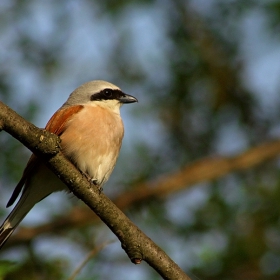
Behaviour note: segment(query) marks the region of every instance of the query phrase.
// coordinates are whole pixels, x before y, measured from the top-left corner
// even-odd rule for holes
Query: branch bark
[[[74,167],[72,163],[68,161],[60,151],[59,146],[59,139],[56,135],[52,134],[47,131],[40,129],[26,121],[7,106],[0,101],[0,120],[1,128],[10,134],[21,142],[45,162],[48,167],[65,183],[72,192],[95,212],[100,218],[112,231],[119,239],[123,248],[133,263],[137,264],[143,259],[151,266],[165,279],[190,279],[179,267],[178,265],[171,260],[167,254],[133,224],[116,205],[95,187],[93,187],[81,173]]]

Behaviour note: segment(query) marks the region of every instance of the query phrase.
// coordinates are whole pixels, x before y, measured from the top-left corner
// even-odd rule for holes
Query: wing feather
[[[73,106],[58,110],[51,118],[47,124],[45,129],[59,136],[65,130],[65,126],[67,122],[72,116],[80,111],[83,107],[82,105],[75,105],[77,106]]]
[[[45,128],[47,130],[59,136],[61,135],[66,128],[66,124],[72,116],[80,111],[83,107],[82,105],[75,105],[77,106],[66,107],[68,108],[59,109],[51,118],[48,122]],[[29,160],[21,178],[19,182],[15,188],[10,199],[9,200],[6,207],[8,207],[12,205],[15,201],[19,195],[26,181],[29,176],[33,171],[36,166],[38,166],[38,162],[41,161],[33,154],[32,154]]]

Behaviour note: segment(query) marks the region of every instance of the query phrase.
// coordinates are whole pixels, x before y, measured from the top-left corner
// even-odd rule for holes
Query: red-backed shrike
[[[86,83],[79,87],[70,95],[68,99],[63,105],[51,118],[46,126],[46,130],[56,134],[61,137],[61,148],[64,155],[84,174],[100,187],[107,181],[115,165],[121,146],[124,130],[122,120],[120,116],[120,108],[122,104],[137,102],[136,98],[130,95],[123,93],[117,86],[104,81],[99,80]],[[32,208],[38,202],[53,192],[64,190],[68,190],[67,186],[55,176],[53,172],[49,170],[43,162],[33,154],[30,159],[23,173],[22,177],[8,202],[7,207],[11,206],[19,195],[22,189],[22,194],[18,202],[0,228],[0,249],[13,232],[17,226]]]

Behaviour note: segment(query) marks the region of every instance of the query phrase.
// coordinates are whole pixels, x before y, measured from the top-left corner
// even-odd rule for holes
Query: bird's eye
[[[107,98],[111,98],[113,94],[113,91],[110,89],[106,89],[104,92],[104,94],[106,97]]]

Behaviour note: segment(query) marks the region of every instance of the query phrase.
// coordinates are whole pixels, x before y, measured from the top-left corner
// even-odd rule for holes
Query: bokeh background
[[[104,79],[116,84],[124,91],[138,98],[140,103],[122,107],[122,113],[126,132],[121,153],[115,171],[103,190],[110,198],[118,202],[127,215],[194,279],[280,279],[280,176],[277,152],[267,160],[260,159],[258,163],[238,170],[231,169],[209,180],[199,179],[206,174],[196,174],[196,179],[177,183],[176,175],[190,165],[196,167],[196,163],[207,159],[239,157],[263,144],[270,148],[270,141],[280,139],[280,0],[211,0],[143,1],[37,0],[1,0],[0,5],[0,99],[38,127],[42,127],[76,87],[89,80]],[[81,280],[92,279],[161,279],[146,263],[136,266],[132,265],[114,236],[86,207],[72,195],[57,192],[36,206],[26,218],[13,237],[0,252],[0,279],[68,279],[90,251],[107,242],[113,241],[90,259],[76,278]],[[0,132],[0,217],[2,222],[9,211],[5,206],[30,154],[28,150],[6,133]],[[173,184],[165,187],[164,194],[160,191],[149,192],[149,188],[156,188],[158,182],[167,182],[171,175]]]

